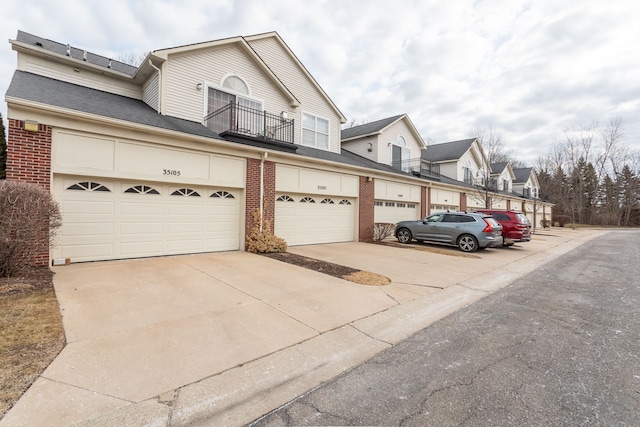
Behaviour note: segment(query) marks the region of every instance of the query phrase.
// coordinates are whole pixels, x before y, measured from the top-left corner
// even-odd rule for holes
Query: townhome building
[[[277,32],[228,38],[151,51],[138,67],[18,30],[17,37],[9,42],[17,55],[17,67],[5,97],[8,109],[7,179],[36,183],[51,192],[61,208],[63,224],[51,249],[44,243],[36,262],[43,264],[117,259],[217,251],[244,250],[246,234],[255,225],[271,224],[274,233],[291,245],[372,240],[374,223],[419,218],[434,209],[465,209],[477,179],[490,177],[480,145],[472,139],[449,175],[450,164],[425,159],[424,154],[437,152],[437,145],[427,147],[406,113],[341,132],[347,119]]]

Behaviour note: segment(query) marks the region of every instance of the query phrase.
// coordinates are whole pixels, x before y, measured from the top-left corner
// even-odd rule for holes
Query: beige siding
[[[378,137],[367,137],[361,139],[344,142],[342,142],[342,148],[366,158],[370,160],[375,162],[379,162],[378,158],[379,154],[379,150]],[[371,151],[368,150],[369,142],[371,145]]]
[[[72,65],[56,63],[37,57],[24,54],[21,54],[19,60],[19,69],[32,73],[58,80],[128,97],[138,99],[142,98],[141,88],[136,84],[86,70],[75,69]]]
[[[249,86],[251,93],[251,97],[261,100],[266,111],[277,115],[282,111],[289,111],[289,104],[282,92],[275,87],[273,82],[260,70],[255,62],[243,51],[237,46],[226,46],[183,54],[171,55],[163,68],[165,109],[167,115],[202,123],[205,114],[206,86],[201,91],[196,88],[197,83],[208,83],[218,87],[221,83],[221,79],[230,74],[234,74],[243,79]]]
[[[411,152],[409,158],[410,159],[420,158],[421,154],[421,143],[415,138],[413,133],[405,121],[403,120],[395,123],[384,131],[384,133],[380,136],[378,148],[379,148],[378,162],[381,163],[391,165],[392,163],[392,147],[396,142],[399,136],[403,136],[406,142],[406,147],[410,149]]]
[[[143,86],[143,101],[148,105],[154,109],[158,110],[159,92],[159,77],[158,73],[154,73],[154,74]]]
[[[340,153],[340,117],[323,95],[304,74],[295,62],[280,45],[274,37],[252,41],[250,44],[260,56],[301,103],[301,108],[296,113],[296,142],[301,141],[301,110],[328,119],[330,123],[330,132],[329,151]]]

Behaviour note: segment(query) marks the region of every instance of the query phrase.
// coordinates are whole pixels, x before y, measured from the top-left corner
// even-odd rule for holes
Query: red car
[[[498,210],[482,209],[476,211],[490,215],[503,226],[502,234],[503,240],[503,246],[511,246],[516,242],[526,242],[531,240],[531,224],[528,218],[522,213],[509,210]]]

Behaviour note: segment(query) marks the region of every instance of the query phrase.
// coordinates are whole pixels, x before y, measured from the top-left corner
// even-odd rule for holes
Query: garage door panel
[[[163,222],[120,222],[120,235],[135,236],[147,234],[161,234],[163,231]]]
[[[163,241],[158,239],[159,240],[147,241],[139,241],[139,240],[131,242],[121,242],[119,246],[119,254],[129,257],[143,256],[162,255]]]
[[[93,260],[109,259],[115,255],[114,244],[110,243],[108,244],[80,244],[74,245],[72,244],[62,247],[62,257],[65,258],[78,259],[82,258],[88,261]]]
[[[197,233],[201,232],[204,228],[204,223],[200,221],[196,222],[191,222],[182,221],[178,222],[168,222],[168,234]]]
[[[120,213],[124,215],[145,215],[162,216],[164,207],[162,203],[137,203],[133,202],[126,202],[120,203]]]
[[[196,252],[200,251],[204,251],[203,241],[195,235],[193,239],[179,239],[173,240],[169,239],[167,242],[167,248],[169,252],[174,254],[181,253],[189,253],[195,250]]]
[[[108,236],[112,237],[114,234],[114,225],[110,223],[97,223],[91,222],[83,223],[77,222],[64,227],[60,235],[63,236],[88,236],[86,235],[95,236]]]
[[[83,215],[94,214],[112,215],[115,211],[115,203],[110,201],[79,200],[66,200],[61,205],[61,210],[64,214],[65,212],[74,213],[79,213]]]

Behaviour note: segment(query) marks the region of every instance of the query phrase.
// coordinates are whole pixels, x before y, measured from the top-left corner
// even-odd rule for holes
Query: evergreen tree
[[[5,129],[3,118],[0,112],[0,179],[6,179],[6,169],[7,151],[7,147]]]

